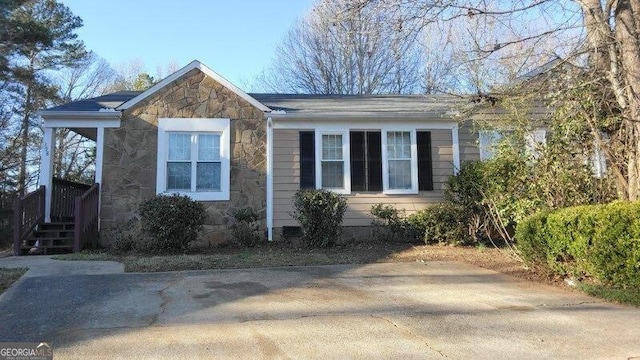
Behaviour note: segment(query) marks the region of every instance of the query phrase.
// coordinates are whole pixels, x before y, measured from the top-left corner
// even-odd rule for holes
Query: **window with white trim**
[[[344,188],[344,169],[343,146],[342,134],[323,134],[322,137],[322,159],[321,157],[322,188],[329,189],[340,189]]]
[[[204,201],[229,200],[230,168],[229,160],[230,146],[229,134],[230,124],[229,119],[164,119],[159,119],[158,132],[157,194],[176,193],[187,195],[196,200]]]
[[[431,131],[406,127],[400,130],[371,129],[365,130],[344,129],[334,130],[305,130],[299,132],[299,152],[300,188],[323,188],[343,194],[351,194],[352,190],[358,192],[374,192],[381,191],[385,194],[416,194],[420,191],[434,191],[434,184],[432,164]]]
[[[220,133],[194,133],[168,132],[167,186],[168,191],[221,191],[221,168]]]
[[[503,137],[502,133],[494,130],[480,130],[479,133],[479,147],[480,159],[481,161],[488,160],[494,157],[495,145],[496,147],[498,143]]]
[[[411,132],[407,131],[391,131],[387,133],[387,151],[388,173],[388,189],[393,190],[406,190],[412,188],[412,158],[411,149],[412,145],[411,136]]]
[[[480,157],[480,161],[489,160],[495,156],[496,147],[505,136],[511,134],[511,131],[507,130],[502,131],[492,130],[481,130],[479,133],[479,137],[478,141]],[[534,158],[539,158],[541,147],[546,145],[546,129],[536,129],[525,134],[525,149],[528,155],[529,154]]]

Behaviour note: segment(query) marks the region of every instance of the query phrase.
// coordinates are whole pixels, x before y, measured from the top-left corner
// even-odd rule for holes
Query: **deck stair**
[[[74,222],[53,222],[39,224],[30,237],[26,241],[23,248],[23,252],[31,251],[33,253],[49,254],[69,252],[73,251],[74,237]]]

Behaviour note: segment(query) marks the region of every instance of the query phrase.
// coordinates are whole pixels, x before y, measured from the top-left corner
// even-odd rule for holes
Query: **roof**
[[[140,92],[132,91],[121,91],[93,98],[76,101],[58,106],[47,109],[43,112],[45,112],[89,111],[87,112],[98,111],[106,109],[114,109],[129,100],[140,94]]]
[[[371,114],[386,115],[417,115],[443,117],[450,116],[457,107],[465,103],[464,99],[458,96],[444,95],[315,95],[293,94],[255,94],[248,94],[275,111],[283,111],[287,114],[305,116],[321,115],[354,116]]]
[[[381,114],[419,114],[435,116],[444,116],[450,114],[458,106],[463,103],[462,98],[448,95],[315,95],[293,94],[265,94],[256,93],[248,95],[273,111],[283,111],[287,114],[308,115],[334,114],[339,115],[352,115],[376,113]],[[73,102],[44,110],[44,114],[50,114],[58,112],[92,112],[118,109],[125,103],[130,101],[144,92],[121,91],[97,97]]]

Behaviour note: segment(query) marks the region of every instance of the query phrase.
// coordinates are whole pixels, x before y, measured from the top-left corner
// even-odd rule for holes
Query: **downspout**
[[[459,129],[457,125],[452,126],[452,144],[453,170],[453,175],[457,175],[460,169],[461,163],[460,158],[459,135]]]
[[[269,241],[273,241],[273,128],[272,117],[267,117],[267,126],[266,167],[267,165],[266,174],[267,187],[266,194],[267,239]]]

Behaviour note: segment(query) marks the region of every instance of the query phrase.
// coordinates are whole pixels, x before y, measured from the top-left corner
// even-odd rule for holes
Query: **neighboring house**
[[[251,207],[260,214],[269,240],[278,238],[284,230],[299,225],[291,217],[293,195],[299,188],[325,188],[346,195],[348,204],[343,226],[354,229],[369,226],[372,219],[369,213],[372,204],[383,203],[413,212],[442,200],[444,183],[459,169],[461,162],[481,159],[477,136],[469,122],[459,125],[458,110],[467,105],[468,100],[458,97],[439,95],[384,95],[344,96],[265,94],[247,94],[196,60],[144,92],[121,92],[67,104],[42,111],[44,135],[40,183],[43,187],[37,201],[44,201],[43,219],[34,219],[20,229],[22,238],[38,221],[76,221],[38,236],[41,240],[75,230],[75,250],[79,250],[98,227],[106,228],[118,226],[134,217],[140,202],[157,194],[181,193],[204,203],[208,214],[203,239],[214,244],[227,240],[230,214],[236,208]],[[70,193],[52,179],[55,128],[69,128],[96,141],[96,172],[92,200],[87,196],[81,211],[60,203],[59,197]],[[93,208],[92,220],[78,219],[78,214]],[[43,240],[38,244],[45,247],[55,242]],[[34,245],[32,241],[21,245],[26,248]]]

